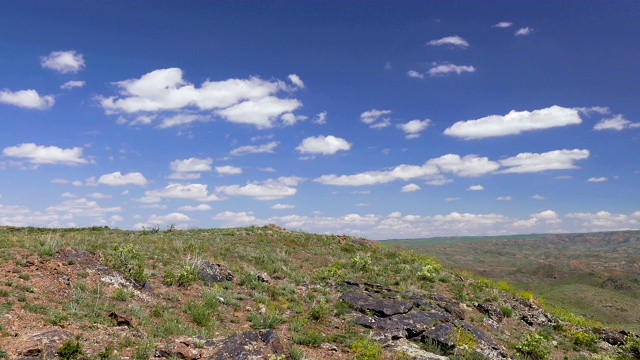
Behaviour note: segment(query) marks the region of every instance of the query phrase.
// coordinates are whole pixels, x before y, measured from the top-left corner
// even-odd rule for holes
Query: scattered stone
[[[494,305],[489,303],[479,303],[474,306],[480,311],[480,312],[488,316],[499,323],[503,321],[504,317],[504,315],[500,309]]]
[[[272,280],[266,272],[262,272],[257,274],[257,280],[263,283],[270,284]]]
[[[261,334],[256,331],[246,331],[229,337],[221,341],[217,344],[217,348],[214,352],[208,359],[219,360],[225,360],[229,359],[242,360],[265,359],[272,355],[284,355],[283,347],[280,340],[277,335],[272,329]]]
[[[420,349],[420,347],[413,343],[405,339],[401,339],[397,341],[390,344],[387,348],[393,353],[397,353],[397,352],[406,354],[410,358],[416,360],[448,360],[448,357],[436,354]]]
[[[198,275],[207,283],[211,283],[227,281],[233,281],[234,277],[232,273],[229,270],[227,266],[219,264],[215,264],[211,262],[206,260],[199,261],[199,270]]]
[[[132,325],[129,319],[113,311],[107,316],[112,319],[113,319],[117,327],[118,326],[124,326],[131,327]]]
[[[599,335],[600,339],[611,345],[625,345],[625,335],[620,332],[605,329],[593,328],[592,330],[594,334]]]
[[[180,359],[193,360],[198,358],[197,354],[190,349],[188,345],[180,341],[176,341],[176,342],[157,348],[155,352],[155,357],[171,357]]]
[[[72,332],[60,330],[53,330],[49,331],[28,335],[20,342],[24,344],[22,348],[18,353],[22,358],[51,358],[55,357],[55,353],[64,341],[74,336]]]
[[[409,312],[413,306],[413,303],[401,301],[393,299],[381,298],[375,298],[366,294],[355,292],[346,292],[341,295],[339,299],[349,304],[361,312],[371,312],[380,317],[388,317],[393,315],[402,314]]]

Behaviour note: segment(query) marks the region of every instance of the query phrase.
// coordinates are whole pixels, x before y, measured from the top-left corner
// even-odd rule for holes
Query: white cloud
[[[304,139],[295,149],[301,153],[305,153],[329,155],[334,154],[339,151],[347,151],[351,148],[351,144],[344,139],[331,135],[325,136],[321,135],[316,137],[309,137]]]
[[[85,86],[85,81],[69,81],[65,83],[59,88],[67,90],[74,88],[80,88]]]
[[[593,113],[597,113],[602,115],[609,114],[611,110],[607,107],[595,106],[592,107],[578,107],[574,109],[578,110],[581,114],[588,115],[589,115]]]
[[[93,193],[87,194],[88,197],[96,199],[108,199],[113,197],[110,195],[97,192],[95,192]],[[66,196],[69,197],[75,197],[71,194],[68,195],[71,195],[73,196]],[[66,194],[68,194],[68,193],[66,193],[62,195],[64,196]]]
[[[422,166],[408,165],[403,164],[386,171],[372,171],[351,175],[344,175],[338,176],[333,174],[329,175],[323,175],[313,180],[326,185],[349,186],[355,186],[372,185],[392,182],[398,180],[408,180],[416,178],[422,178],[439,174],[436,166],[426,164]]]
[[[492,27],[503,28],[507,28],[512,26],[514,24],[512,23],[513,22],[503,21],[496,24],[492,25]]]
[[[424,79],[424,74],[414,70],[409,70],[407,73],[408,76],[413,78]]]
[[[40,96],[37,91],[32,89],[26,90],[21,90],[14,92],[5,89],[5,90],[0,91],[0,103],[3,103],[24,108],[44,110],[53,106],[55,102],[54,97],[50,95]]]
[[[295,209],[295,205],[285,204],[281,204],[279,203],[274,205],[270,208],[277,210]]]
[[[161,198],[171,198],[188,199],[202,202],[206,202],[220,200],[220,198],[213,194],[209,194],[206,184],[196,184],[198,183],[187,184],[171,183],[164,188],[155,190],[150,190],[145,192],[145,197],[138,199],[139,202],[152,203],[161,201]]]
[[[241,156],[249,154],[264,153],[274,153],[274,149],[279,145],[280,142],[274,141],[263,145],[255,146],[250,145],[248,146],[244,146],[231,150],[230,154],[234,156]]]
[[[609,179],[606,177],[592,177],[587,180],[589,182],[605,182]]]
[[[417,184],[407,184],[401,188],[401,192],[412,192],[417,191],[421,189]]]
[[[184,214],[175,212],[169,214],[160,216],[161,215],[152,214],[147,221],[148,223],[153,224],[160,224],[180,222],[186,222],[191,221],[190,217]]]
[[[303,179],[294,177],[281,177],[277,179],[269,179],[261,183],[251,183],[244,186],[236,185],[220,186],[216,187],[216,191],[231,196],[245,196],[252,197],[258,200],[274,200],[284,198],[290,196],[295,195],[298,190],[294,187]]]
[[[607,211],[600,211],[596,213],[570,213],[566,215],[567,218],[576,219],[582,221],[582,226],[584,226],[586,231],[601,231],[615,229],[615,230],[636,229],[640,226],[640,212],[633,213],[629,215],[611,213]]]
[[[87,160],[82,158],[83,149],[79,147],[75,147],[70,149],[64,149],[54,146],[43,146],[32,143],[24,143],[17,146],[8,147],[3,150],[3,155],[9,157],[26,158],[30,163],[38,165],[41,164],[54,164],[73,165],[84,164],[88,162]]]
[[[449,197],[444,200],[448,202],[458,201],[462,198],[456,197]]]
[[[500,164],[508,168],[501,171],[503,173],[518,173],[539,172],[549,170],[572,169],[579,168],[573,162],[586,159],[590,156],[589,150],[583,149],[565,150],[558,150],[541,153],[521,153],[516,156],[500,160]]]
[[[475,72],[476,70],[474,66],[465,65],[443,64],[435,65],[427,71],[430,76],[435,76],[444,75],[450,73],[456,73],[458,76],[464,72]]]
[[[603,119],[593,126],[593,130],[614,130],[619,131],[630,128],[636,128],[640,127],[640,123],[635,123],[630,121],[626,119],[620,114],[608,119]]]
[[[519,134],[525,131],[530,131],[570,125],[575,124],[580,124],[582,120],[577,109],[565,108],[555,105],[547,108],[531,111],[517,111],[513,110],[506,115],[493,115],[475,120],[460,121],[445,130],[444,134],[465,139],[478,139],[490,137],[512,135]]]
[[[323,125],[321,124],[326,124],[326,122],[327,112],[325,111],[317,114],[315,119],[312,121],[313,123]]]
[[[175,160],[170,163],[170,169],[174,172],[178,173],[193,172],[207,172],[212,170],[213,159],[209,158],[197,158],[193,157],[187,159],[179,160]]]
[[[385,117],[384,117],[379,121],[382,116],[391,114],[393,112],[390,110],[381,110],[374,109],[367,111],[363,112],[360,116],[360,120],[364,123],[368,125],[372,128],[382,128],[390,125],[390,119]]]
[[[429,165],[437,166],[441,172],[447,173],[451,173],[457,176],[464,177],[475,177],[487,174],[496,170],[501,166],[497,163],[490,160],[486,157],[481,157],[472,154],[461,157],[456,154],[447,154],[437,158],[431,159],[426,163]]]
[[[226,211],[217,214],[211,218],[218,221],[222,222],[221,227],[237,227],[253,225],[263,225],[268,223],[268,221],[259,219],[254,216],[252,212],[236,212]]]
[[[525,27],[519,29],[515,32],[515,36],[525,36],[531,34],[534,30],[533,28]]]
[[[106,213],[115,212],[121,212],[123,208],[119,207],[101,208],[97,202],[88,200],[83,198],[78,199],[68,200],[62,203],[48,207],[45,211],[52,212],[59,212],[81,217],[101,217],[106,215]]]
[[[199,88],[184,80],[182,70],[178,68],[167,68],[150,72],[137,79],[131,79],[113,83],[119,90],[119,97],[97,97],[101,105],[108,114],[121,113],[130,114],[143,112],[174,111],[191,109],[195,108],[201,111],[210,111],[229,122],[254,125],[258,128],[269,128],[275,126],[282,115],[292,112],[303,105],[299,100],[275,97],[281,91],[293,91],[288,85],[279,80],[268,81],[255,77],[244,79],[229,79],[221,81],[205,81]],[[298,87],[303,84],[299,77],[292,75],[289,79]],[[182,118],[180,124],[189,119]]]
[[[41,66],[61,73],[77,73],[85,67],[85,62],[82,54],[71,51],[53,51],[47,56],[41,58]]]
[[[500,196],[496,198],[496,200],[501,201],[511,201],[512,199],[512,197],[510,196]]]
[[[303,82],[298,75],[294,74],[290,74],[288,77],[291,82],[297,87],[302,89],[306,87],[305,86]]]
[[[210,205],[206,204],[200,204],[196,206],[186,205],[188,206],[182,206],[177,209],[180,211],[207,211],[212,209],[212,207]]]
[[[427,128],[431,124],[431,120],[427,119],[423,120],[416,119],[408,122],[404,124],[397,124],[396,126],[400,129],[405,132],[406,136],[404,136],[408,139],[418,138],[421,132]]]
[[[464,39],[456,35],[452,36],[444,37],[443,38],[436,40],[432,40],[428,42],[427,41],[427,45],[435,46],[446,45],[459,46],[457,47],[465,48],[469,47],[469,43]]]
[[[484,190],[484,187],[481,185],[472,185],[466,190],[471,191],[480,191]]]
[[[143,186],[147,185],[147,180],[142,174],[138,172],[133,172],[122,175],[120,171],[109,174],[101,175],[97,182],[104,185],[115,186],[134,185]]]
[[[242,173],[242,169],[238,167],[228,166],[229,165],[225,166],[216,166],[215,169],[218,174],[223,175],[233,175],[240,174]]]
[[[547,198],[541,195],[537,194],[532,196],[532,199],[537,200],[544,200]]]
[[[158,128],[164,129],[177,126],[186,125],[190,124],[194,122],[206,122],[211,121],[211,117],[206,115],[190,114],[185,113],[181,114],[177,114],[173,116],[169,117],[163,118],[161,122],[158,126]],[[147,124],[155,118],[142,116],[137,118],[129,124],[131,125],[138,124]]]

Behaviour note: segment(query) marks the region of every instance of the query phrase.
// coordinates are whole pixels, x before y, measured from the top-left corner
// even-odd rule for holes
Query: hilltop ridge
[[[0,284],[0,358],[125,359],[439,359],[578,358],[593,357],[619,359],[639,357],[640,338],[628,331],[605,328],[599,323],[556,308],[549,312],[531,293],[519,292],[509,285],[445,268],[431,256],[398,250],[369,240],[347,236],[329,236],[297,232],[273,226],[224,229],[124,231],[100,227],[79,229],[0,228],[0,270],[4,277]]]

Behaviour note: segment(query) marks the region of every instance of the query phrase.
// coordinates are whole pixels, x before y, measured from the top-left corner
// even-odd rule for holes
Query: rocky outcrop
[[[207,260],[203,260],[198,263],[199,267],[198,276],[206,283],[213,283],[227,281],[233,281],[234,277],[232,273],[229,270],[227,266],[219,264],[215,264]]]

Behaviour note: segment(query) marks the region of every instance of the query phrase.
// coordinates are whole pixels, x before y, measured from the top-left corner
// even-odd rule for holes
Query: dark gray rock
[[[362,312],[372,312],[379,317],[388,317],[394,315],[408,313],[413,307],[413,302],[408,302],[385,298],[375,298],[369,295],[357,292],[346,292],[341,295],[339,299],[349,304],[359,311]]]
[[[206,260],[199,261],[199,268],[198,275],[201,279],[207,283],[211,283],[227,281],[233,281],[234,277],[233,275],[225,265],[215,264],[211,262]]]
[[[606,342],[611,345],[615,345],[616,346],[625,344],[625,335],[619,332],[614,331],[605,329],[593,328],[592,330],[594,334],[599,335],[600,339]]]
[[[445,350],[449,351],[455,348],[455,343],[453,333],[454,335],[455,327],[452,323],[441,323],[430,329],[424,332],[420,340],[425,343],[430,342],[434,342],[440,347]]]
[[[230,360],[228,359],[241,360],[266,359],[271,355],[284,355],[284,348],[281,341],[275,331],[271,330],[261,333],[257,331],[246,331],[232,336],[222,340],[216,344],[216,349],[213,355],[209,356],[208,359],[221,360]]]
[[[475,307],[482,313],[494,320],[498,322],[502,322],[504,318],[504,315],[497,306],[494,305],[489,303],[478,303]]]

